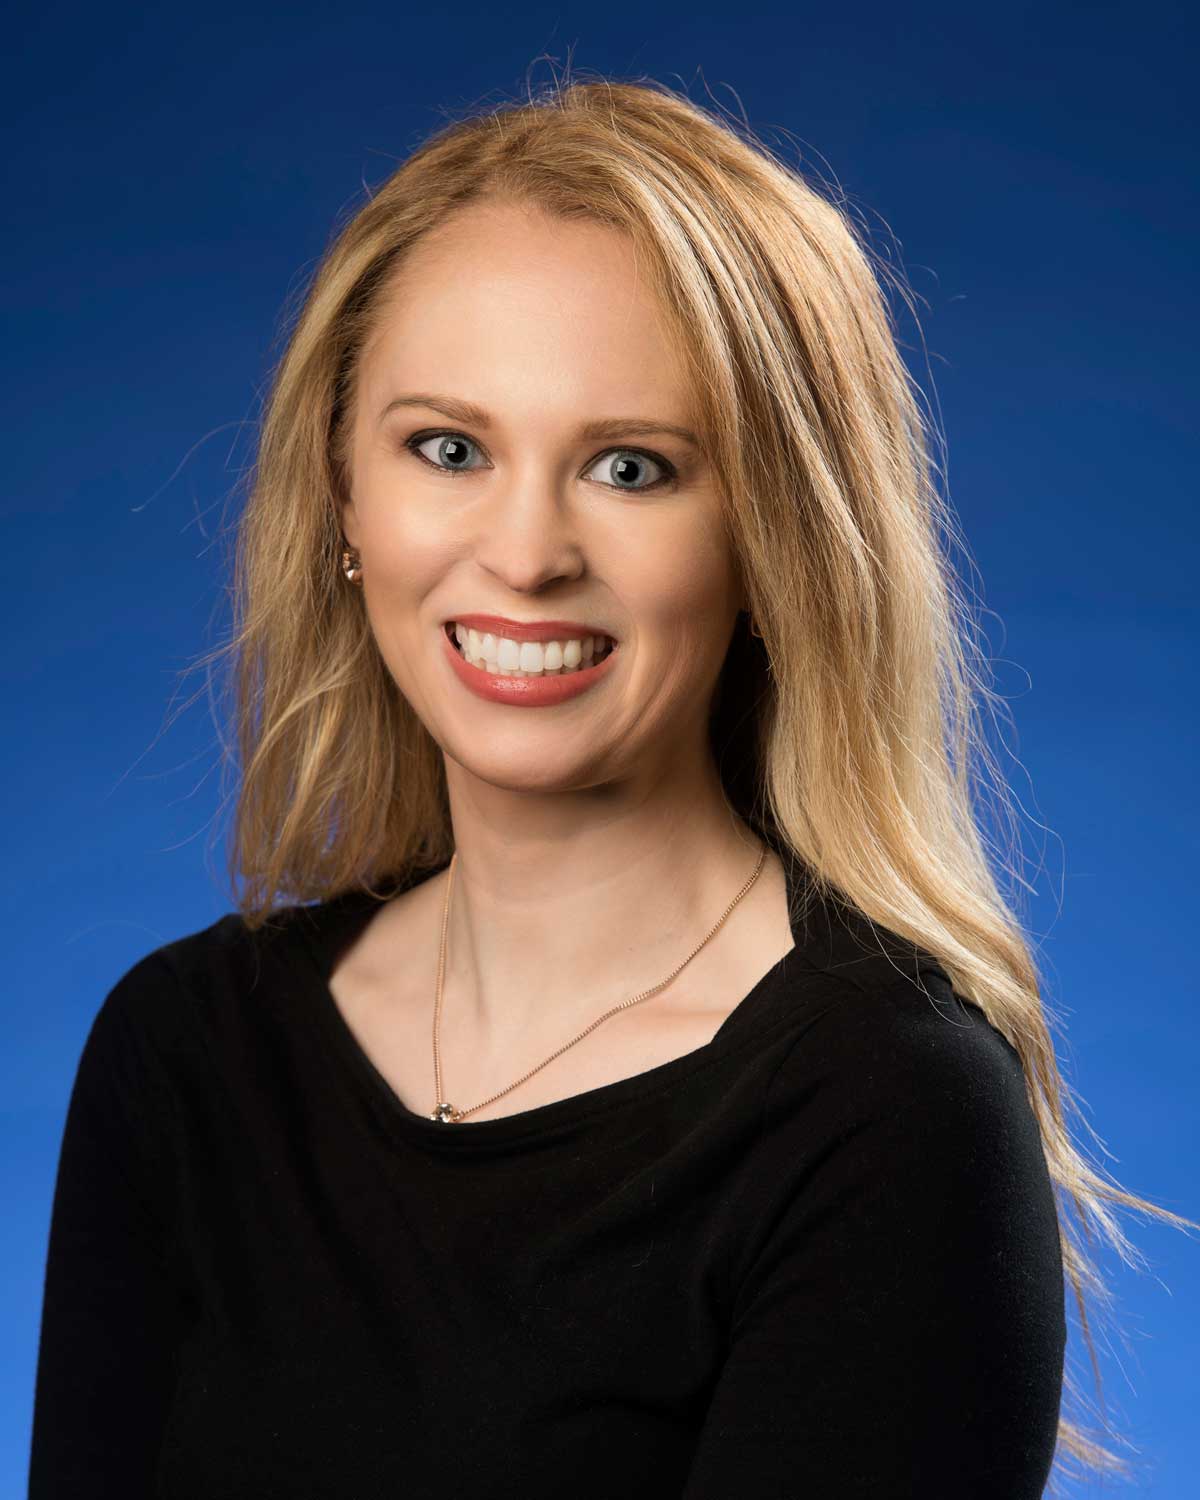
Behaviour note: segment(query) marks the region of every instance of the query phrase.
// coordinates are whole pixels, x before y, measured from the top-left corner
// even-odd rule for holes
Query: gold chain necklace
[[[511,1092],[616,1013],[645,999],[661,990],[681,971],[712,938],[758,878],[767,853],[764,843],[754,872],[715,925],[699,945],[674,971],[658,984],[608,1011],[572,1040],[508,1087],[476,1105],[460,1111],[447,1102],[438,1102],[428,1117],[431,1121],[455,1123]],[[450,897],[457,851],[450,860],[444,904],[433,1031],[433,1043],[436,1098],[443,1101],[443,1087],[439,1041],[439,1027],[445,967]]]

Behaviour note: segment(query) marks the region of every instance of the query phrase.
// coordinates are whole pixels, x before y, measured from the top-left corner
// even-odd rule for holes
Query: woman
[[[146,955],[108,994],[81,1057],[63,1143],[46,1274],[30,1495],[611,1497],[1039,1496],[1061,1435],[1077,1457],[1102,1453],[1059,1415],[1065,1337],[1063,1276],[1088,1264],[1059,1228],[1054,1186],[1133,1203],[1078,1159],[1062,1125],[1056,1069],[1029,950],[990,876],[961,753],[971,746],[969,677],[920,417],[866,253],[843,214],[762,149],[666,88],[593,81],[447,128],[415,153],[346,225],[322,263],[278,370],[237,552],[237,710],[244,767],[233,859],[246,884],[236,913]]]

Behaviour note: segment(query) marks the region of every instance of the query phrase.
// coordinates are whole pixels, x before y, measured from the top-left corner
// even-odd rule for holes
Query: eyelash
[[[651,451],[635,447],[619,446],[602,450],[587,467],[592,466],[608,454],[627,453],[648,459],[662,468],[664,472],[659,479],[638,487],[626,488],[603,481],[595,481],[616,492],[630,494],[647,493],[675,482],[678,476],[675,466],[664,457]],[[426,464],[437,473],[451,478],[474,471],[450,469],[434,462],[418,451],[419,446],[433,438],[450,436],[462,438],[476,448],[481,446],[466,434],[455,430],[441,429],[419,432],[404,441],[403,446],[421,462]]]

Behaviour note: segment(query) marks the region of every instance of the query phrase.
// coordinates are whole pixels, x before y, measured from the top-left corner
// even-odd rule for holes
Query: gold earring
[[[752,634],[760,639],[763,639],[762,632],[758,629],[753,615],[748,612],[749,625]]]
[[[361,558],[358,552],[354,549],[344,549],[342,553],[342,571],[349,582],[356,585],[361,586],[362,573]]]

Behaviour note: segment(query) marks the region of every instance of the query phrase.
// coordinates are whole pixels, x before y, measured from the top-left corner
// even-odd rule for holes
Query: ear
[[[339,517],[341,531],[348,546],[359,551],[358,520],[353,500],[349,499],[340,506]]]

